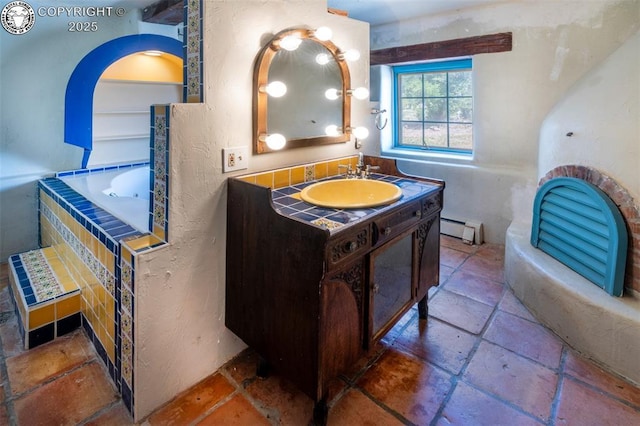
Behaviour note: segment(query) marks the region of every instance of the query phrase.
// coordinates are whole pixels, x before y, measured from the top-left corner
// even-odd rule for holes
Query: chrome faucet
[[[358,162],[356,166],[355,177],[362,179],[366,179],[370,178],[371,174],[371,170],[377,170],[381,168],[378,166],[364,165],[364,157],[361,151],[359,154]]]

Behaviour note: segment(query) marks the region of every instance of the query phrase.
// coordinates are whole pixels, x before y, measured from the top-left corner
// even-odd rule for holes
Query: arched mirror
[[[270,152],[280,149],[287,149],[345,142],[350,139],[350,96],[346,95],[350,85],[350,76],[348,67],[342,53],[331,41],[325,40],[317,31],[305,29],[290,29],[278,33],[261,51],[257,59],[254,72],[254,152],[258,154]],[[328,126],[335,131],[327,135]],[[273,141],[274,134],[278,139]]]

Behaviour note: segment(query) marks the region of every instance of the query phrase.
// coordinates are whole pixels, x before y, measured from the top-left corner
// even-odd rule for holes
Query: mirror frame
[[[279,32],[262,48],[256,60],[253,79],[253,110],[254,124],[253,128],[254,154],[260,154],[290,149],[322,145],[344,143],[350,141],[351,131],[350,113],[351,109],[351,97],[346,94],[351,85],[349,69],[346,60],[339,57],[342,52],[333,42],[320,40],[314,37],[313,30],[302,28],[293,28]],[[279,42],[284,37],[297,34],[302,39],[309,39],[322,45],[330,51],[340,70],[342,79],[342,123],[343,133],[337,136],[318,136],[296,139],[287,139],[286,146],[280,150],[274,150],[268,147],[266,143],[260,140],[260,135],[267,134],[268,94],[258,89],[267,84],[270,65],[280,49]]]

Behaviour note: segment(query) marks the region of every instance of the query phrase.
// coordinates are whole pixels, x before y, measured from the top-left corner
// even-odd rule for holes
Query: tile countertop
[[[387,181],[401,187],[403,195],[398,201],[388,205],[370,208],[354,209],[340,209],[320,207],[301,200],[299,194],[302,189],[312,184],[322,181],[340,179],[345,177],[333,177],[272,190],[272,198],[275,209],[281,214],[313,225],[328,230],[332,233],[342,229],[346,226],[351,225],[366,219],[372,214],[382,212],[431,192],[437,191],[441,186],[435,184],[402,177],[391,176],[373,173],[369,179]]]

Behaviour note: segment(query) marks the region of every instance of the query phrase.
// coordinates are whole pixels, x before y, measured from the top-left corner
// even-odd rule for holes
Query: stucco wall
[[[538,176],[540,178],[557,166],[572,164],[594,167],[614,179],[625,188],[640,207],[640,33],[636,33],[599,66],[594,69],[568,91],[567,95],[557,104],[544,121],[540,136]],[[573,135],[567,136],[570,131]]]
[[[222,174],[222,148],[252,144],[252,77],[255,57],[271,36],[285,28],[304,25],[312,28],[325,25],[334,29],[333,41],[341,48],[353,47],[367,53],[369,47],[368,24],[327,14],[325,0],[297,2],[271,0],[263,2],[230,0],[205,4],[204,31],[204,68],[205,104],[172,104],[170,131],[170,244],[165,248],[140,255],[136,268],[135,407],[137,420],[154,408],[213,372],[246,346],[224,327],[226,226],[226,178],[234,174]],[[249,170],[233,173],[239,174],[348,155],[356,153],[353,142],[338,145],[302,149],[250,156]],[[362,60],[350,66],[352,81],[355,86],[368,86],[368,57],[364,54]],[[368,103],[353,101],[352,120],[354,124],[368,119]]]
[[[513,32],[513,50],[509,52],[474,56],[474,160],[467,162],[442,159],[428,159],[422,163],[407,163],[401,167],[407,172],[444,179],[447,183],[443,216],[461,220],[479,220],[485,224],[485,240],[503,244],[506,228],[513,218],[529,216],[538,177],[538,161],[540,128],[549,111],[565,96],[572,85],[624,43],[639,27],[640,3],[632,0],[572,1],[561,0],[539,1],[525,1],[504,2],[435,16],[415,19],[371,28],[371,49],[375,49],[504,32]],[[378,133],[374,133],[372,138],[381,137],[383,144],[390,142]],[[632,62],[637,56],[632,55],[621,64]],[[591,110],[596,116],[598,107],[594,105]],[[616,107],[622,107],[622,102],[616,101]]]

